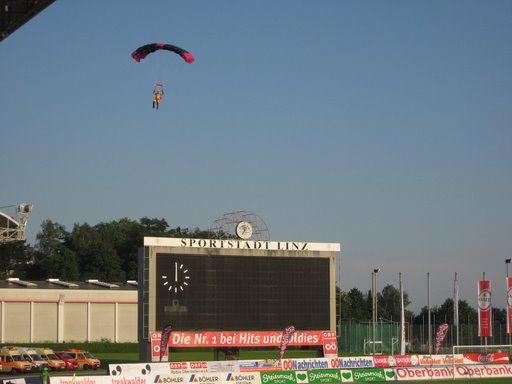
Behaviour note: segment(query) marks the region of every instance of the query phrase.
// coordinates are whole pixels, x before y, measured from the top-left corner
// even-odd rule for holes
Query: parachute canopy
[[[131,53],[131,57],[138,62],[143,59],[148,55],[158,50],[165,50],[173,52],[181,56],[187,63],[192,64],[194,61],[194,57],[192,54],[185,50],[176,46],[170,44],[158,43],[151,43],[153,44],[148,44],[140,47]]]

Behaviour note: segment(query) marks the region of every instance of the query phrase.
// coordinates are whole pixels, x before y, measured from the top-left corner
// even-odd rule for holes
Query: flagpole
[[[431,318],[430,297],[430,272],[427,272],[427,297],[428,317],[428,346],[429,354],[432,354],[432,337],[431,322]]]
[[[455,273],[454,284],[454,325],[456,328],[456,345],[459,345],[459,333],[460,335],[459,326],[459,307],[458,303],[459,299],[459,295],[458,278],[457,280],[458,275],[456,271]]]
[[[399,284],[401,303],[401,344],[400,353],[401,355],[405,355],[405,321],[404,300],[403,291],[402,278],[402,274],[403,273],[399,272]]]

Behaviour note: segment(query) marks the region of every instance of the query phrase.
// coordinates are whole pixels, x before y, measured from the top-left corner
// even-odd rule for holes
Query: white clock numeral
[[[182,283],[187,286],[188,286],[188,283],[186,282]]]
[[[188,269],[184,271],[182,272],[184,273],[188,273]]]
[[[163,286],[164,284],[164,286],[168,284],[168,281],[165,281],[167,282],[164,282]]]
[[[162,278],[167,279],[167,276],[166,275],[162,275]]]
[[[173,287],[171,285],[168,290],[171,291]]]
[[[175,293],[177,293],[177,287],[174,289]]]

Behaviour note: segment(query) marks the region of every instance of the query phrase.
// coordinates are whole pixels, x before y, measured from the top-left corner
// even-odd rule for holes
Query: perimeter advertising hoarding
[[[150,361],[151,352],[149,344],[151,334],[162,330],[165,325],[170,324],[174,330],[171,339],[176,332],[237,331],[282,331],[287,325],[294,325],[297,331],[335,330],[336,309],[335,304],[335,265],[336,255],[340,250],[340,244],[321,243],[167,238],[144,238],[144,247],[139,250],[139,339],[142,343],[141,360]],[[323,344],[326,353],[337,353]],[[214,344],[221,341],[211,339]]]
[[[409,368],[403,367],[395,368],[394,371],[395,372],[397,381],[414,381],[437,380],[470,379],[495,378],[512,377],[512,367],[509,365],[479,365],[475,366],[455,365],[456,366],[423,367]]]
[[[430,355],[426,356],[410,355],[386,355],[370,357],[366,356],[353,357],[325,358],[285,359],[279,361],[277,359],[259,360],[197,361],[191,362],[140,363],[130,364],[109,364],[109,371],[112,376],[137,376],[192,373],[197,372],[250,372],[287,370],[298,371],[341,369],[387,368],[398,367],[423,367],[465,365],[474,365],[485,364],[500,365],[509,363],[509,357],[507,353],[497,353],[482,354],[476,353],[456,354],[455,359],[450,355]]]
[[[218,373],[208,373],[200,372],[184,374],[161,374],[142,376],[102,376],[98,375],[92,376],[50,376],[50,384],[184,384],[188,383],[203,384],[277,384],[334,384],[334,380],[341,379],[338,383],[351,382],[414,381],[467,379],[498,378],[512,377],[512,367],[508,365],[492,365],[464,366],[421,367],[375,368],[346,370],[300,371],[287,371],[244,373],[234,373],[230,372]]]

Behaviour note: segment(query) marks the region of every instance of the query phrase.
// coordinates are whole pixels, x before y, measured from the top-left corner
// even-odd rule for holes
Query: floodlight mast
[[[31,212],[33,208],[32,204],[20,203],[22,204],[0,207],[3,208],[16,207],[16,218],[10,215],[0,212],[0,244],[5,244],[20,241],[26,241],[25,231],[29,218],[29,212]]]

